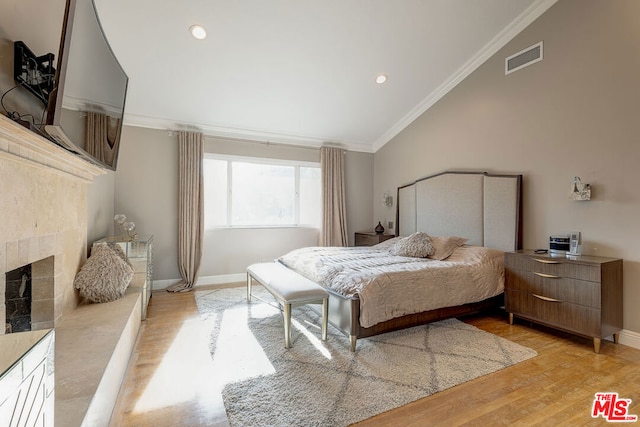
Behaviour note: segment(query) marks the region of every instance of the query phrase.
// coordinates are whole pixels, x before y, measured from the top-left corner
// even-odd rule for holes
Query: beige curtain
[[[204,227],[203,218],[204,211],[203,206],[203,159],[204,145],[202,133],[179,131],[179,181],[178,234],[178,265],[182,281],[167,288],[168,292],[183,292],[192,290],[198,278],[203,250],[203,231]]]
[[[348,241],[346,222],[346,209],[344,175],[344,151],[340,149],[331,147],[321,147],[322,202],[323,206],[322,224],[322,228],[320,236],[320,246],[348,246]]]
[[[93,112],[87,112],[86,120],[85,145],[85,149],[90,155],[115,169],[120,140],[121,125],[120,125],[121,119],[108,116],[104,114]]]

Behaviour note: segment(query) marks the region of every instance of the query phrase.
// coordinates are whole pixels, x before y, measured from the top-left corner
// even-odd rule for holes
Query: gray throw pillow
[[[89,301],[99,303],[114,301],[124,296],[125,292],[133,277],[134,272],[132,267],[119,245],[110,245],[106,243],[99,243],[94,246],[91,255],[76,276],[74,282],[75,289],[78,289],[81,297]]]
[[[391,251],[391,254],[400,256],[411,257],[425,258],[432,254],[434,250],[429,235],[423,232],[416,232],[407,237],[400,239],[394,246]]]

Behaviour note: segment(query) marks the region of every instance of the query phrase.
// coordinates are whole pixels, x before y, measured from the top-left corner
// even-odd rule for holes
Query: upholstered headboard
[[[521,249],[522,233],[522,197],[522,175],[499,175],[471,172],[446,172],[420,179],[413,183],[398,188],[397,201],[397,235],[406,236],[419,230],[434,236],[460,236],[468,239],[467,244],[482,246],[508,251]]]

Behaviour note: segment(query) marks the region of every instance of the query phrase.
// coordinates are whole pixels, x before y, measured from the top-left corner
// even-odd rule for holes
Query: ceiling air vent
[[[505,75],[513,72],[540,61],[543,59],[543,42],[541,41],[515,54],[510,56],[505,59]]]

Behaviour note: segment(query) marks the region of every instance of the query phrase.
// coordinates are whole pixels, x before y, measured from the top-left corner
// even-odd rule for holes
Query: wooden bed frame
[[[416,231],[422,231],[435,236],[460,236],[468,239],[467,244],[482,246],[508,251],[521,249],[522,233],[522,175],[499,175],[475,172],[445,172],[424,178],[398,188],[396,213],[397,235],[407,236]],[[379,323],[367,328],[360,326],[360,301],[358,297],[346,297],[329,289],[329,322],[350,338],[351,351],[355,351],[358,339],[458,316],[466,315],[498,307],[503,304],[503,294],[478,302],[428,311],[404,316]]]

